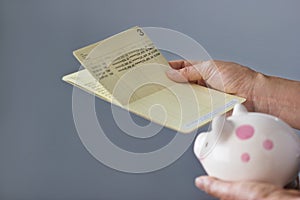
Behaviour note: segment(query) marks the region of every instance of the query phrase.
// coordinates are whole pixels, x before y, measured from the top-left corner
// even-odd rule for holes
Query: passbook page
[[[117,105],[121,106],[121,105],[117,100],[113,98],[111,94],[87,71],[89,70],[84,69],[65,76],[63,77],[63,81],[67,82],[91,94],[93,94],[104,100]]]
[[[102,41],[74,51],[75,56],[86,69],[64,76],[63,80],[84,90],[95,95],[104,100],[112,103],[159,124],[183,133],[188,133],[211,121],[213,117],[229,111],[235,104],[245,101],[245,99],[200,86],[195,84],[181,83],[176,83],[168,79],[165,72],[170,68],[167,61],[140,27],[134,27]]]
[[[124,105],[158,91],[163,88],[158,84],[154,85],[149,83],[153,80],[152,77],[156,75],[143,72],[154,65],[169,66],[167,61],[140,27],[134,27],[132,28],[106,39],[95,45],[91,45],[78,50],[74,52],[75,56],[81,63],[93,76],[101,84],[120,102]],[[160,74],[164,73],[161,68],[157,67],[155,73]],[[113,91],[118,88],[118,93]],[[139,88],[137,91],[137,85]]]

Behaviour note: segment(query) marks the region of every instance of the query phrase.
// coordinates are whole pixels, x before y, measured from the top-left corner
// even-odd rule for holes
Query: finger
[[[176,82],[190,82],[199,81],[203,82],[207,80],[211,75],[214,70],[215,70],[214,65],[209,61],[205,61],[207,62],[199,62],[196,64],[188,66],[184,64],[182,65],[187,66],[178,70],[171,69],[166,72],[167,76],[172,80]],[[180,65],[179,63],[177,67]]]
[[[203,61],[195,61],[179,60],[172,60],[174,61],[169,61],[169,65],[174,69],[182,69],[182,68],[198,64],[202,62]]]
[[[171,69],[166,72],[166,75],[172,80],[176,82],[187,82],[195,80],[201,80],[202,78],[199,72],[198,72],[193,68],[195,67],[186,67],[179,70],[177,70]]]
[[[222,199],[229,199],[233,200],[244,199],[259,199],[271,197],[275,199],[274,194],[282,196],[282,195],[289,196],[291,194],[285,194],[285,192],[276,186],[269,184],[254,182],[233,182],[223,181],[210,177],[200,177],[196,179],[195,183],[197,187],[203,190],[207,193],[215,197]],[[284,193],[279,193],[278,191],[282,191]]]
[[[231,184],[222,181],[222,182],[213,178],[209,177],[198,177],[195,181],[195,185],[200,189],[213,196],[222,199],[227,199],[232,198],[232,200],[234,200],[232,196],[234,196],[229,192],[232,192],[231,188]]]

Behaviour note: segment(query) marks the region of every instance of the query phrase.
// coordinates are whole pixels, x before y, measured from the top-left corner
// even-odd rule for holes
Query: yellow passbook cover
[[[188,133],[211,121],[214,116],[222,114],[232,109],[234,105],[245,101],[245,99],[194,84],[182,83],[177,83],[168,79],[165,73],[170,68],[168,62],[140,27],[134,27],[104,40],[77,50],[72,53],[86,69],[64,76],[63,80],[90,93],[94,94],[98,97],[119,106],[147,119],[177,131],[184,133]]]

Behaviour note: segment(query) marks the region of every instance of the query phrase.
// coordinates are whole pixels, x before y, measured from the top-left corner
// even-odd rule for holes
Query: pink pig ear
[[[236,104],[234,107],[233,111],[232,116],[236,116],[243,115],[249,112],[247,111],[246,107],[241,104]]]

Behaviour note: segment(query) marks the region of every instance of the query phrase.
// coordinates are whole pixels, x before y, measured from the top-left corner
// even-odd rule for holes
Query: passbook
[[[232,109],[235,104],[245,102],[244,98],[228,94],[195,84],[189,83],[177,83],[167,78],[166,71],[170,69],[168,62],[161,52],[155,46],[141,27],[134,27],[96,43],[74,51],[73,54],[85,69],[70,74],[63,77],[63,80],[100,98],[149,120],[176,131],[183,133],[189,133],[211,121],[213,117],[224,113]]]

